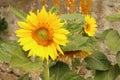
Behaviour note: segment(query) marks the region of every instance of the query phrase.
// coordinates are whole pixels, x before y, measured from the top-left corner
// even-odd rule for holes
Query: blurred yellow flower
[[[92,52],[91,51],[87,51],[89,52],[78,50],[80,51],[69,51],[64,53],[64,55],[60,55],[58,58],[58,60],[62,61],[66,63],[68,63],[75,59],[76,58],[84,59],[86,57],[92,54]]]
[[[44,59],[47,59],[48,61],[49,55],[54,61],[57,58],[58,54],[57,52],[59,51],[59,53],[63,54],[63,53],[59,45],[61,45],[65,46],[68,41],[66,35],[67,34],[70,32],[66,30],[62,28],[62,27],[64,23],[60,23],[61,19],[57,18],[59,17],[55,15],[56,14],[50,12],[46,12],[45,8],[43,7],[41,11],[37,10],[37,14],[36,14],[32,12],[29,13],[31,14],[27,16],[26,21],[27,22],[18,22],[18,24],[20,27],[20,29],[16,31],[16,34],[19,38],[18,42],[20,42],[20,46],[21,45],[23,46],[23,50],[28,51],[29,51],[28,57],[31,56],[35,57],[36,56],[40,57]]]
[[[90,16],[91,15],[86,15],[85,18],[85,23],[84,30],[87,35],[88,33],[88,36],[94,36],[97,29],[95,28],[97,27],[95,19]]]

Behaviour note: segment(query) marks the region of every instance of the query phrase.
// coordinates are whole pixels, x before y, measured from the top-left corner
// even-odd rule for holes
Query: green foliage
[[[117,64],[118,64],[120,68],[120,51],[118,51],[116,57]]]
[[[69,32],[70,31],[71,34],[79,33],[80,36],[80,32],[81,33],[83,29],[84,23],[79,23],[69,22],[62,27],[66,28]]]
[[[80,58],[76,58],[72,61],[72,65],[73,67],[80,66],[82,65],[79,59]]]
[[[50,68],[50,72],[51,80],[84,80],[81,76],[71,71],[70,70],[67,64],[61,62],[57,62],[56,65],[55,65]]]
[[[116,22],[120,21],[120,13],[115,13],[117,14],[113,14],[106,16],[106,19],[111,22]]]
[[[116,65],[112,66],[109,70],[105,71],[96,71],[95,80],[115,80],[116,78],[120,73],[120,67],[119,69],[118,65]]]
[[[21,48],[19,47],[15,50],[17,51],[14,51],[13,55],[12,55],[10,63],[12,67],[18,68],[26,71],[26,72],[30,72],[35,70],[39,70],[39,69],[42,65],[42,60],[39,59],[41,58],[35,58],[35,60],[33,63],[30,59],[30,58],[27,57],[27,53],[23,52]]]
[[[0,44],[0,62],[8,62],[9,63],[11,59],[13,52],[14,54],[16,42],[14,41],[1,41]]]
[[[25,21],[27,16],[27,14],[22,11],[11,6],[10,5],[10,10],[17,16],[20,18]]]
[[[84,80],[95,80],[93,79],[89,77],[90,78],[88,78]]]
[[[95,39],[92,38],[87,36],[87,35],[84,34],[84,32],[83,28],[85,23],[84,22],[84,16],[81,14],[64,14],[59,17],[62,18],[66,23],[63,27],[67,29],[69,32],[70,30],[70,34],[68,36],[69,42],[64,48],[62,45],[62,48],[64,52],[67,51],[74,51],[78,50],[87,51],[92,51],[97,48],[96,42]]]
[[[58,6],[53,6],[55,7],[52,7],[51,11],[50,9],[51,13],[53,13],[57,14],[57,13],[59,9]]]
[[[79,32],[83,31],[84,21],[84,16],[81,14],[63,14],[59,17],[67,23],[63,26],[63,27],[70,31],[71,34],[77,33],[81,33]]]
[[[118,32],[116,30],[110,29],[105,30],[101,35],[97,36],[95,37],[97,38],[91,37],[87,36],[84,31],[83,28],[85,23],[84,19],[84,15],[80,14],[62,14],[60,17],[65,23],[63,27],[71,32],[70,33],[68,36],[69,43],[65,46],[63,47],[62,45],[61,47],[64,52],[69,51],[79,51],[77,50],[86,51],[92,51],[95,53],[85,58],[86,65],[88,69],[90,69],[94,71],[96,71],[95,74],[94,79],[90,78],[85,79],[88,80],[115,80],[115,79],[120,73],[120,51],[120,36]],[[27,72],[31,72],[35,70],[39,70],[43,65],[44,64],[42,60],[38,58],[35,58],[34,62],[31,61],[30,58],[27,57],[28,52],[24,52],[17,42],[15,41],[0,41],[0,62],[6,62],[10,63],[11,68],[12,67],[21,69]],[[51,63],[49,67],[50,67],[50,79],[53,80],[85,80],[84,78],[70,70],[69,66],[67,64],[60,62]],[[104,41],[108,48],[113,51],[115,52],[119,51],[116,56],[117,64],[113,66],[112,66],[110,62],[105,55],[101,52],[97,51],[98,49],[97,41],[96,38],[98,39],[99,42],[100,40]],[[19,17],[24,20],[26,19],[27,16],[28,15],[23,12],[22,11],[12,7],[10,7],[10,10]],[[114,14],[106,17],[107,20],[111,22],[113,22],[120,21],[120,14]],[[71,66],[79,66],[81,65],[79,59],[72,62],[74,64]],[[56,14],[58,11],[58,7],[55,6],[50,10],[51,12]],[[28,74],[25,74],[25,75],[19,78],[19,80],[28,80]],[[44,68],[48,68],[48,66],[44,66]],[[41,79],[44,80],[44,78]],[[40,75],[43,76],[45,75]],[[4,21],[3,19],[2,21]]]
[[[38,58],[37,57],[33,63],[30,59],[30,58],[27,57],[27,53],[22,50],[22,49],[16,41],[2,41],[0,44],[0,62],[6,62],[10,63],[10,66],[13,67],[21,69],[27,72],[29,72],[39,69],[42,65],[42,61]]]
[[[87,41],[83,44],[80,46],[80,50],[85,51],[92,51],[100,49],[99,48],[99,47],[95,38],[91,38],[89,37]]]
[[[104,41],[104,42],[109,49],[110,50],[115,52],[119,51],[118,52],[116,56],[116,58],[117,64],[113,66],[111,64],[104,54],[103,53],[99,54],[101,53],[95,53],[92,55],[86,58],[85,60],[87,64],[87,67],[92,70],[95,70],[96,71],[95,75],[94,80],[115,80],[116,78],[120,73],[120,51],[119,53],[120,49],[120,45],[119,47],[120,43],[120,34],[118,33],[119,32],[113,29],[108,29],[106,30],[101,34],[95,37],[98,39],[99,42],[99,40]],[[94,56],[95,55],[97,56]]]
[[[102,32],[102,33],[97,35],[96,38],[99,40],[105,40],[106,37],[108,33],[112,30],[114,29],[108,29]]]
[[[86,40],[89,38],[85,37],[81,36],[82,35],[79,35],[75,36],[71,36],[69,39],[69,43],[64,47],[62,47],[63,51],[71,51],[80,50],[82,44],[83,44],[88,41]]]
[[[86,57],[85,59],[86,65],[89,69],[96,70],[104,70],[102,71],[107,70],[111,67],[111,65],[109,61],[106,56],[102,53],[97,51],[98,52],[96,52],[90,56]]]
[[[76,23],[83,23],[84,21],[84,15],[75,13],[76,14],[64,14],[60,15],[60,19],[61,18],[64,20],[70,21],[74,21]]]
[[[0,18],[0,33],[5,31],[7,29],[8,25],[7,20],[6,22],[5,18]]]
[[[115,30],[110,30],[106,36],[105,41],[106,46],[107,45],[110,50],[115,51],[120,51],[120,37],[119,33]]]
[[[96,41],[94,39],[80,35],[81,34],[76,34],[78,35],[68,37],[69,41],[69,42],[66,46],[62,47],[62,48],[64,52],[67,51],[74,51],[78,50],[87,51],[92,51],[98,48],[97,45]]]
[[[109,49],[115,52],[116,51],[120,51],[120,45],[119,47],[120,43],[120,35],[117,30],[112,29],[108,29],[104,31],[101,35],[97,36],[98,39],[103,40]]]
[[[25,74],[18,79],[19,80],[29,80],[29,74]]]

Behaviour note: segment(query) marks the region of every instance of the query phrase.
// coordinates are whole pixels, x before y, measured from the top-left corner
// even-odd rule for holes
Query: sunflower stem
[[[50,80],[49,67],[49,60],[47,60],[45,61],[44,72],[44,79],[46,80]]]

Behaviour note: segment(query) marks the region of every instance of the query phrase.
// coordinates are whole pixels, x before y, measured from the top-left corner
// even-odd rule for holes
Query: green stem
[[[45,61],[44,72],[44,79],[46,80],[50,80],[49,69],[49,60],[47,60]]]

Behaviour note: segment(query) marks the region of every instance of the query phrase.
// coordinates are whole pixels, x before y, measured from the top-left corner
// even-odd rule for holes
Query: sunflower
[[[96,22],[95,19],[90,16],[91,15],[86,15],[85,18],[85,23],[84,30],[87,35],[88,33],[88,36],[94,36],[97,29],[96,28],[97,24],[96,26]]]
[[[60,55],[58,58],[59,61],[64,61],[62,62],[68,63],[75,59],[76,58],[78,58],[83,59],[92,54],[92,52],[90,51],[86,51],[88,52],[79,50],[77,51],[69,51],[64,53],[64,55]]]
[[[37,56],[48,60],[49,56],[54,60],[55,60],[58,55],[58,52],[62,54],[63,54],[63,53],[59,45],[61,45],[65,46],[68,41],[66,35],[67,34],[70,32],[61,27],[65,24],[63,23],[62,23],[60,18],[53,13],[49,12],[46,12],[45,8],[43,6],[41,11],[37,10],[37,14],[36,14],[32,12],[30,12],[30,13],[27,17],[25,22],[18,22],[18,24],[20,27],[21,28],[16,31],[16,34],[19,38],[18,42],[20,42],[20,46],[21,45],[23,46],[23,50],[25,51],[29,51],[28,56],[28,57],[33,56],[33,57]]]

